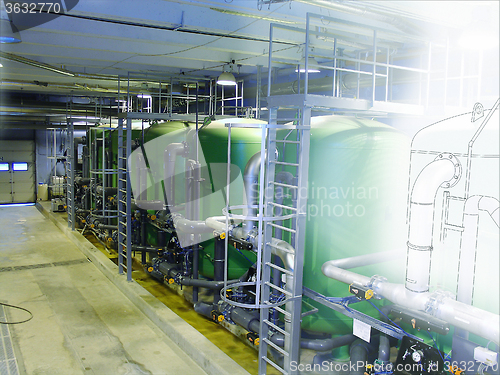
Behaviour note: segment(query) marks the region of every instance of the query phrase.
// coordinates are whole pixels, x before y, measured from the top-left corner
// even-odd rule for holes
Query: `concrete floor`
[[[82,253],[54,224],[47,219],[34,206],[24,207],[0,207],[0,302],[27,308],[34,316],[26,323],[11,325],[1,324],[0,375],[17,373],[14,358],[17,362],[17,371],[21,374],[48,374],[52,375],[89,374],[104,375],[127,374],[207,374],[204,370],[154,324],[92,263]],[[30,316],[26,312],[5,307],[5,318],[0,307],[0,318],[12,321],[23,320]]]

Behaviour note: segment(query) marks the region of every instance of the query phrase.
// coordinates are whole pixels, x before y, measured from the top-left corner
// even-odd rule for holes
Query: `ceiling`
[[[337,19],[345,34],[356,35],[365,32],[358,25],[366,25],[399,36],[399,46],[404,47],[416,43],[424,45],[431,41],[444,41],[446,37],[455,35],[474,20],[485,20],[498,29],[498,1],[422,1],[269,0],[150,0],[146,1],[126,0],[58,0],[62,6],[73,8],[47,22],[25,29],[19,26],[22,43],[0,45],[0,79],[2,99],[0,114],[1,126],[6,127],[16,123],[49,124],[48,110],[55,117],[63,115],[66,107],[64,96],[81,95],[100,98],[115,95],[118,89],[125,92],[129,83],[134,90],[140,90],[156,82],[169,83],[170,79],[202,81],[219,76],[224,65],[234,61],[234,72],[237,78],[246,80],[255,79],[258,64],[266,71],[268,63],[269,37],[270,23],[303,28],[307,12]],[[74,104],[74,109],[80,109],[88,115],[97,110],[106,111],[103,100],[83,100]],[[290,57],[298,56],[301,52],[295,40],[280,37],[275,40]],[[1,15],[4,19],[6,7]]]

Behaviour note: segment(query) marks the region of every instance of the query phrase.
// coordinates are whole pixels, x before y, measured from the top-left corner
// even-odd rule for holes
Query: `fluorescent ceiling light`
[[[307,66],[308,64],[307,72],[310,73],[319,73],[320,71],[319,69],[314,66],[318,65],[317,61],[312,57],[309,57]],[[300,70],[298,69],[295,70],[295,72],[305,73],[306,72],[305,67],[305,58],[303,58],[300,62],[299,67],[300,65]]]
[[[236,80],[233,74],[229,72],[224,72],[218,77],[217,84],[225,86],[235,86],[237,85]]]
[[[152,99],[152,96],[149,94],[138,94],[137,97],[143,99]]]
[[[294,21],[290,21],[278,18],[266,16],[264,16],[260,14],[254,14],[241,12],[218,8],[212,7],[210,7],[210,9],[221,13],[227,14],[252,18],[274,22],[288,24],[292,24],[299,23]]]

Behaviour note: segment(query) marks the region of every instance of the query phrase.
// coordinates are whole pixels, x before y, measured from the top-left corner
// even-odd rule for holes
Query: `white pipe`
[[[486,211],[491,217],[498,227],[499,225],[499,202],[496,198],[476,195],[468,198],[464,206],[463,221],[462,225],[464,229],[461,236],[460,257],[457,286],[457,300],[466,304],[472,304],[474,290],[475,264],[477,248],[477,241],[479,218],[479,211]]]
[[[271,248],[272,254],[276,255],[282,260],[284,265],[287,270],[293,271],[294,267],[294,256],[295,250],[290,244],[285,241],[275,238],[271,238]]]
[[[209,233],[213,231],[212,227],[207,226],[205,221],[199,221],[189,220],[185,218],[180,215],[173,215],[173,222],[175,229],[184,233],[191,234],[196,234]]]
[[[410,201],[410,212],[408,244],[406,275],[406,288],[411,291],[420,293],[429,291],[432,244],[432,234],[434,210],[434,201],[438,190],[442,184],[452,180],[455,176],[455,166],[453,161],[445,157],[441,159],[437,159],[430,163],[421,171],[414,184]]]
[[[165,204],[172,207],[175,205],[175,176],[175,168],[176,158],[178,155],[187,156],[185,144],[181,143],[170,143],[166,148],[164,152],[164,177],[165,191],[167,198],[167,202]]]
[[[331,260],[323,264],[322,271],[324,275],[333,279],[349,284],[353,283],[362,286],[370,287],[374,292],[377,297],[385,298],[394,303],[410,309],[426,312],[457,327],[478,335],[499,344],[499,315],[491,313],[457,301],[438,292],[432,293],[427,292],[421,293],[414,293],[408,290],[404,285],[389,283],[383,278],[375,276],[371,278],[338,268],[333,265]]]
[[[205,225],[213,229],[220,232],[224,232],[228,229],[229,233],[235,237],[244,239],[243,234],[239,231],[235,231],[242,228],[235,228],[234,225],[238,225],[241,221],[240,219],[231,219],[231,223],[227,229],[226,226],[226,216],[213,216],[215,217],[210,217],[205,220]]]
[[[259,196],[258,193],[259,191],[258,186],[258,179],[260,170],[261,160],[261,156],[260,152],[255,153],[247,163],[244,172],[244,185],[247,209],[246,208],[245,216],[253,217],[257,217],[257,209],[251,206],[257,205]],[[243,230],[247,236],[253,229],[255,225],[255,221],[251,220],[246,220],[243,224]]]
[[[381,252],[352,257],[333,260],[328,262],[336,267],[344,269],[348,269],[381,263],[402,258],[405,253],[401,250],[393,250],[391,251]]]

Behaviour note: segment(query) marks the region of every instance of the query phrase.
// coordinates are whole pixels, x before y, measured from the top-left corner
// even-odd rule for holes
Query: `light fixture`
[[[234,76],[231,71],[232,71],[232,64],[228,64],[223,66],[223,73],[219,76],[217,80],[217,84],[225,86],[235,86],[237,85],[236,80]]]
[[[314,67],[318,65],[318,62],[312,57],[308,57],[308,61],[307,59],[308,64],[307,73],[318,73],[320,72],[319,68]],[[296,68],[295,72],[305,73],[306,72],[305,65],[305,58],[306,57],[302,58],[299,64],[300,69]]]
[[[1,18],[0,21],[0,43],[4,44],[5,43],[20,43],[21,41],[20,33],[19,32],[15,25],[7,18]]]
[[[4,67],[2,66],[4,65],[0,63],[0,68]]]

